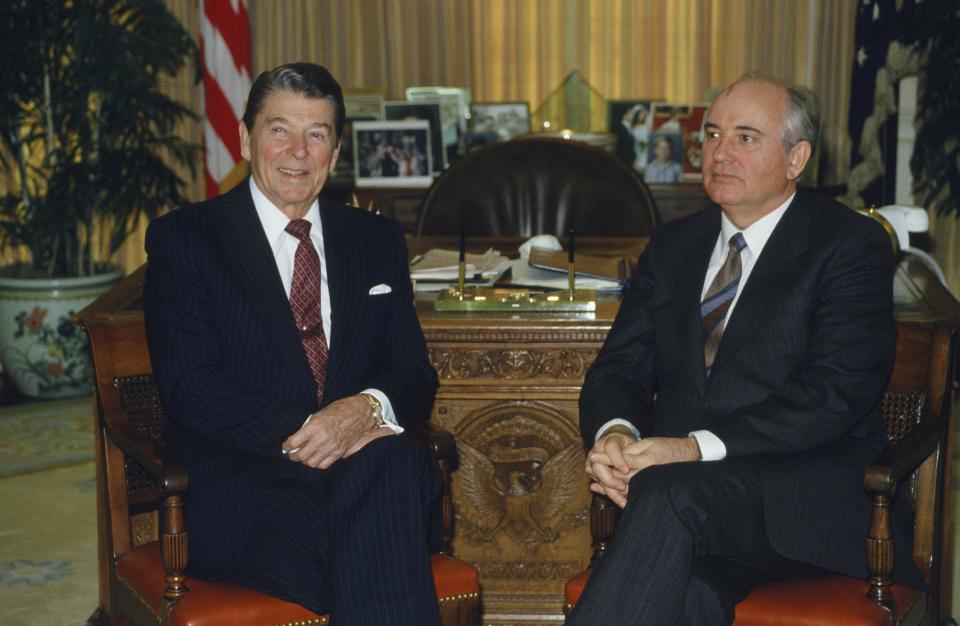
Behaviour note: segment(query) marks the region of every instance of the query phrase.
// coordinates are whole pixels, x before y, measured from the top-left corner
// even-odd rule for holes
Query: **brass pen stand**
[[[440,292],[435,303],[435,309],[439,312],[472,312],[476,311],[493,312],[596,312],[596,290],[590,289],[560,290],[545,292],[489,287],[468,287],[452,286]]]

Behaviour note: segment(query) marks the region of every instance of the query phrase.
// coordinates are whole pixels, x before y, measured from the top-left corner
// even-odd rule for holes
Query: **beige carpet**
[[[93,461],[76,465],[0,478],[0,501],[11,504],[0,507],[0,624],[7,626],[47,625],[52,626],[82,625],[97,606],[97,602],[95,470]]]
[[[4,626],[81,626],[97,606],[95,472],[93,461],[92,400],[87,398],[29,403],[0,409],[0,593],[0,623]]]
[[[92,397],[32,402],[0,408],[0,477],[59,466],[76,464],[93,458],[92,415]]]

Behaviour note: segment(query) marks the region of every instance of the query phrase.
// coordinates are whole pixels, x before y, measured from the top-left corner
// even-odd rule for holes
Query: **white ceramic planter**
[[[23,395],[39,398],[67,397],[91,393],[92,368],[86,335],[72,320],[73,315],[109,289],[122,278],[122,271],[118,270],[90,277],[46,279],[12,278],[0,273],[0,357],[4,368]]]

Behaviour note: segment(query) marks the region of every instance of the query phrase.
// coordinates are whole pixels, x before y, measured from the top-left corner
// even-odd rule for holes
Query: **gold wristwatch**
[[[369,393],[360,393],[359,395],[367,401],[371,409],[371,413],[374,420],[374,424],[372,430],[376,430],[384,426],[385,422],[383,416],[383,408],[381,402],[373,395]]]

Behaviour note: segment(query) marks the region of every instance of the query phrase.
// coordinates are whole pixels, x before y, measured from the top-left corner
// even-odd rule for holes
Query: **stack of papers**
[[[516,287],[522,286],[526,287],[553,290],[560,290],[567,289],[569,285],[567,274],[556,270],[549,270],[531,266],[527,260],[518,259],[511,262],[512,268],[511,284]],[[620,292],[622,282],[605,278],[583,276],[577,271],[576,282],[576,289],[593,289],[604,292]]]
[[[458,273],[459,253],[455,250],[432,249],[422,255],[418,255],[410,261],[410,272],[412,280],[432,282],[449,282],[458,280]],[[482,254],[465,254],[465,280],[475,283],[495,280],[509,268],[509,261],[497,251],[491,248]]]

